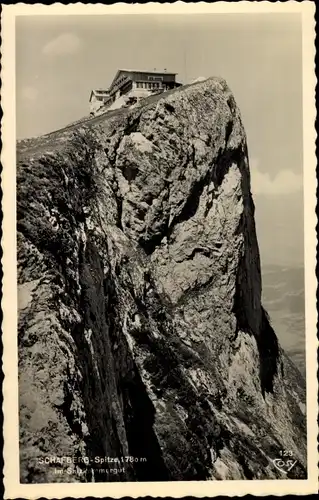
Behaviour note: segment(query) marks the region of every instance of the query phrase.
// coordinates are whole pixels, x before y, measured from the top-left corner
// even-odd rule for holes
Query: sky
[[[303,192],[302,73],[301,14],[252,14],[163,15],[45,16],[20,16],[16,18],[16,111],[18,139],[40,135],[62,127],[88,114],[88,99],[92,88],[108,88],[118,68],[169,70],[178,73],[177,80],[186,84],[200,76],[220,76],[225,78],[233,93],[240,109],[247,136],[252,182],[252,191],[256,208],[256,224],[262,265],[303,265]]]

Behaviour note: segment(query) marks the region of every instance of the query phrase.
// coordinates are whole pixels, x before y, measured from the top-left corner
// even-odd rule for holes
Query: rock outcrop
[[[297,478],[306,478],[305,386],[302,377],[281,348],[261,302],[261,278],[245,131],[233,96],[223,79],[212,78],[143,101],[136,108],[107,113],[82,124],[23,143],[18,148],[18,223],[20,445],[21,482],[90,481],[140,481]],[[286,451],[296,462],[292,470],[281,472],[273,463]]]

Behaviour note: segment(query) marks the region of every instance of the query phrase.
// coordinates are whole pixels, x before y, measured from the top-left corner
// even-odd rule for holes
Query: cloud
[[[251,182],[251,190],[254,195],[271,195],[292,194],[302,190],[303,188],[303,176],[286,169],[279,171],[273,179],[268,173],[261,172],[258,168],[258,160],[254,159],[250,162]]]
[[[81,41],[77,35],[70,33],[65,33],[60,35],[56,38],[50,41],[43,47],[42,52],[44,55],[55,56],[73,54],[78,51],[81,45]]]
[[[27,86],[22,88],[21,93],[22,97],[26,100],[31,101],[35,101],[37,98],[38,94],[38,90],[35,88],[31,86]]]

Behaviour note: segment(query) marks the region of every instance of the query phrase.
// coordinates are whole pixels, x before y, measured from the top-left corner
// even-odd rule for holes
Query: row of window
[[[138,88],[153,89],[160,88],[161,86],[161,84],[157,82],[136,82],[137,89]]]
[[[163,81],[163,77],[161,76],[148,76],[148,80],[157,81]]]
[[[121,88],[124,83],[128,80],[128,77],[125,75],[120,78],[116,80],[111,88],[112,92],[116,91],[120,88]]]

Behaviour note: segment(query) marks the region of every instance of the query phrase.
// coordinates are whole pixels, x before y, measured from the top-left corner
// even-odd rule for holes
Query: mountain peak
[[[305,396],[303,379],[282,350],[261,302],[260,265],[245,132],[236,102],[224,79],[211,78],[143,100],[137,107],[113,111],[20,145],[18,156],[18,208],[19,300],[24,297],[19,316],[21,482],[85,481],[133,481],[304,478],[306,474],[306,431],[304,411]],[[90,468],[80,460],[81,475],[66,475],[67,463],[60,464],[61,476],[38,459],[47,455],[89,457]],[[297,465],[286,475],[273,464],[282,449],[292,451]],[[96,457],[127,457],[134,458],[123,466],[120,462],[113,476],[102,467]]]

